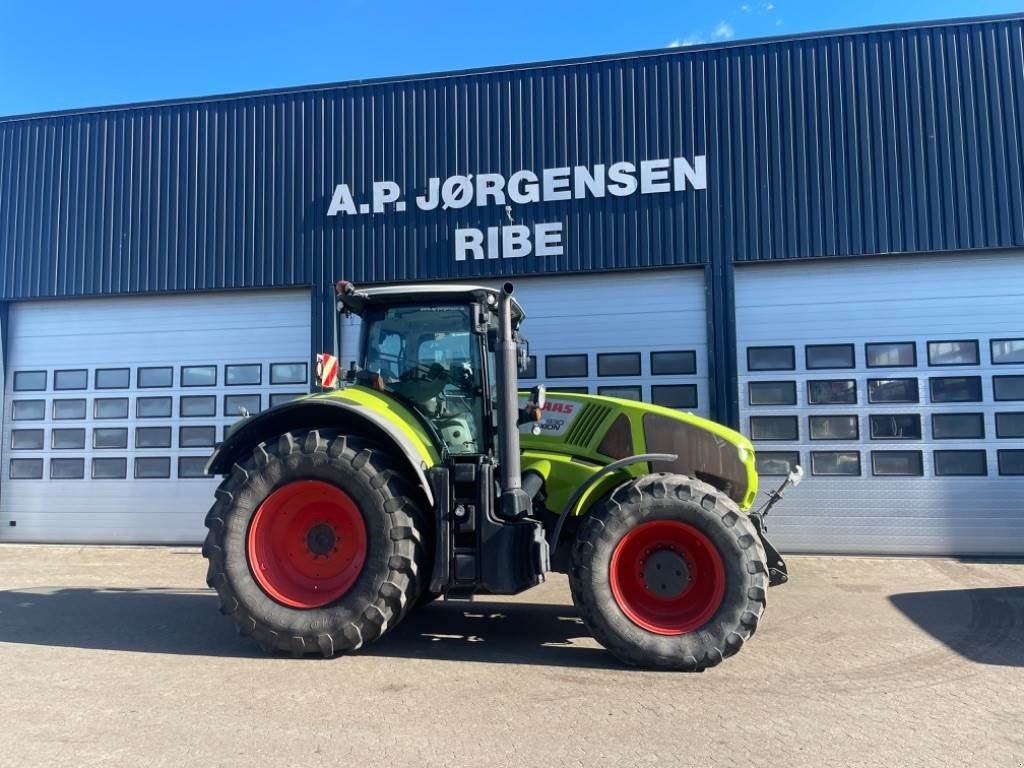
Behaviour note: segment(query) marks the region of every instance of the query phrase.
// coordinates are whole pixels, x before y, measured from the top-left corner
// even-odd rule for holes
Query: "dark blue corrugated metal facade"
[[[707,264],[712,280],[712,304],[721,312],[730,304],[732,264],[740,261],[1024,246],[1024,16],[861,31],[522,67],[0,120],[0,299],[314,284],[326,289],[338,275],[367,282]],[[503,206],[490,206],[329,218],[326,214],[335,184],[346,183],[365,200],[373,180],[395,180],[410,198],[423,192],[428,177],[515,171],[696,155],[707,157],[707,190],[541,203],[514,208],[516,223],[563,222],[564,256],[455,262],[450,241],[457,226],[492,227],[508,221]],[[326,330],[329,302],[323,301],[313,327]]]

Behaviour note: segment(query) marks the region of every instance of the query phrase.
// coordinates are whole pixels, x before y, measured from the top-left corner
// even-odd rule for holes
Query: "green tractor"
[[[768,586],[787,580],[785,562],[765,538],[764,516],[798,472],[777,488],[759,512],[749,512],[758,490],[753,448],[745,436],[689,413],[616,398],[517,390],[518,369],[527,360],[519,329],[526,316],[508,283],[499,289],[458,285],[424,285],[360,290],[341,280],[337,286],[336,345],[339,349],[343,316],[361,318],[359,358],[345,374],[346,384],[282,405],[239,422],[211,457],[206,473],[225,476],[206,520],[207,580],[240,630],[266,650],[332,656],[374,642],[417,606],[439,596],[452,599],[515,594],[542,583],[550,570],[567,573],[575,606],[595,638],[628,665],[700,671],[737,652],[755,630],[764,610]]]

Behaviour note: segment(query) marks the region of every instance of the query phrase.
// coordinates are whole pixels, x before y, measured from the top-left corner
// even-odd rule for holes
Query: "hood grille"
[[[566,434],[565,440],[568,444],[582,448],[588,446],[593,440],[600,425],[611,412],[610,407],[593,403],[585,404],[580,413],[573,422]]]

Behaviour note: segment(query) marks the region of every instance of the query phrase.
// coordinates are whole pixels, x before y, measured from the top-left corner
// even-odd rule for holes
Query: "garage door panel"
[[[10,312],[0,488],[0,537],[6,540],[98,542],[116,541],[197,543],[203,539],[203,516],[212,502],[217,479],[196,476],[228,426],[239,418],[239,405],[254,411],[269,407],[272,398],[309,391],[310,299],[307,291],[293,291],[80,300],[13,305]],[[304,363],[307,376],[304,383],[272,384],[271,369],[275,363]],[[46,389],[41,392],[16,391],[16,372],[27,370],[46,370]],[[86,369],[86,389],[55,390],[56,371]],[[183,387],[183,371],[190,366],[213,367],[215,383]],[[128,369],[127,384],[108,389],[97,388],[97,369]],[[30,400],[43,401],[43,419],[14,420],[17,404]],[[140,370],[169,367],[172,376],[152,387],[140,386]],[[226,371],[252,373],[252,365],[258,366],[257,384],[228,385]],[[68,419],[56,419],[56,405],[82,401],[85,407]],[[70,429],[85,447],[54,448],[54,439],[67,436]],[[34,430],[33,440],[13,443],[14,431]],[[18,477],[27,461],[40,480]],[[76,477],[59,478],[69,459]]]
[[[757,426],[776,427],[758,417],[781,417],[776,440],[754,439],[759,453],[796,451],[808,477],[773,514],[772,533],[788,551],[955,554],[1024,554],[1024,506],[1019,503],[1024,478],[1000,474],[999,451],[1024,449],[1024,440],[997,437],[996,414],[1024,410],[1024,402],[994,400],[993,377],[1024,374],[1024,365],[993,365],[990,353],[991,339],[1024,337],[1024,256],[1014,252],[977,257],[892,257],[867,261],[841,261],[743,267],[737,270],[738,361],[742,427],[753,435]],[[911,366],[867,367],[865,344],[911,342],[917,361]],[[910,379],[917,383],[918,401],[901,403],[870,402],[867,386],[872,379]],[[815,344],[853,344],[853,368],[807,368],[807,348]],[[854,380],[857,402],[818,404],[808,402],[808,381]],[[976,341],[978,358],[969,365],[951,365],[929,359],[929,341]],[[749,370],[747,357],[752,347],[790,346],[794,364],[791,370]],[[813,455],[839,451],[860,458],[859,476],[815,475]],[[795,400],[775,405],[750,405],[749,384],[770,381],[792,383]],[[972,397],[962,402],[933,402],[932,385],[950,377],[968,377],[980,383],[980,395],[953,388]],[[960,438],[936,436],[933,417],[960,413],[973,424],[979,414],[982,430]],[[873,436],[870,417],[908,416],[912,432],[919,418],[920,438],[900,439],[892,431]],[[920,457],[901,467],[914,473],[901,476],[874,474],[872,456],[892,462],[894,454],[908,451]],[[829,432],[820,416],[852,417],[857,428],[856,436]],[[957,468],[983,472],[982,476],[942,474],[938,462],[953,459]],[[781,430],[796,423],[796,437]],[[777,477],[764,477],[763,486],[778,482]]]

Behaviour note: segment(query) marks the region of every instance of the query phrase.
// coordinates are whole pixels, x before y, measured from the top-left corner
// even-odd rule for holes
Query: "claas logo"
[[[561,401],[549,401],[544,404],[543,411],[547,412],[560,413],[568,415],[572,414],[575,408],[575,404]]]

